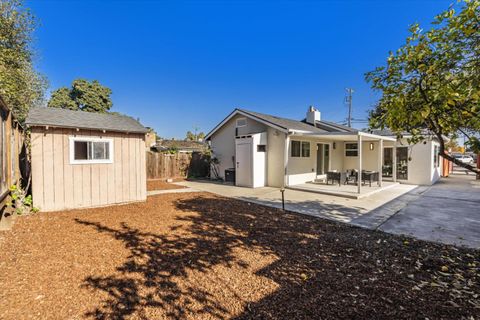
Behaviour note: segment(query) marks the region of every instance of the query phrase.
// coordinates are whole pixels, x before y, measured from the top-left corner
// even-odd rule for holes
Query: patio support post
[[[383,139],[381,139],[379,140],[378,161],[378,184],[380,188],[382,186],[383,164]]]
[[[394,142],[392,159],[393,163],[392,168],[392,172],[393,182],[396,182],[397,180],[397,151],[396,142]]]
[[[358,141],[358,165],[358,174],[357,178],[358,194],[362,193],[361,192],[362,176],[362,138],[359,132],[357,137]]]
[[[284,163],[283,182],[283,187],[289,186],[288,185],[288,160],[290,144],[290,139],[288,133],[286,133],[285,136],[284,156]]]

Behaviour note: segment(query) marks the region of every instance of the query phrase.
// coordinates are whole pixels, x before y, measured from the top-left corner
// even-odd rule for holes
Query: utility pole
[[[199,127],[195,125],[194,124],[193,130],[194,128],[194,141],[198,141],[197,131],[199,130]]]
[[[345,99],[345,100],[348,105],[348,114],[347,121],[348,127],[351,127],[352,113],[352,95],[354,91],[352,88],[346,88],[347,95]]]

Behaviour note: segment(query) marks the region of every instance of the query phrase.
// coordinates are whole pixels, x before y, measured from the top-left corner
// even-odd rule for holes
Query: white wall
[[[276,130],[272,128],[268,128],[267,134],[267,178],[266,185],[274,187],[282,187],[284,182],[284,148],[286,136],[285,133]]]
[[[331,158],[330,169],[332,170],[343,171],[345,170],[345,166],[344,161],[345,161],[344,152],[344,143],[342,142],[337,141],[336,143],[335,141],[335,150],[333,147],[333,141],[331,144],[331,149],[330,147],[331,153]]]
[[[406,139],[402,139],[396,142],[397,148],[402,147],[408,147],[408,155],[411,159],[408,163],[408,179],[404,180],[398,179],[399,182],[412,184],[425,185],[431,185],[437,181],[441,177],[442,167],[442,161],[440,158],[438,167],[435,167],[434,160],[434,146],[439,145],[438,142],[429,140],[412,145],[409,145]]]
[[[288,157],[287,176],[287,184],[292,185],[301,184],[306,182],[316,180],[316,142],[312,139],[306,137],[296,136],[290,136],[290,145]],[[291,157],[291,145],[292,141],[305,141],[310,142],[310,157]]]
[[[436,169],[434,166],[434,146],[438,142],[426,141],[409,146],[409,156],[412,160],[408,162],[408,176],[407,183],[423,185],[430,185],[436,182],[440,178],[441,170],[441,163]],[[407,142],[404,138],[402,141],[403,145],[401,143],[397,143],[397,147],[401,146],[406,146]]]
[[[213,153],[218,159],[220,163],[217,167],[219,171],[219,176],[224,179],[224,173],[226,169],[233,168],[235,167],[235,137],[236,119],[244,117],[240,115],[236,115],[221,127],[210,139]],[[238,128],[238,134],[241,135],[263,132],[267,130],[266,126],[248,117],[246,126]]]
[[[379,141],[362,141],[362,170],[378,171],[378,159],[379,155],[378,153],[382,150],[379,150]],[[354,169],[358,169],[358,156],[353,157],[349,157],[345,156],[345,150],[344,148],[341,156],[344,156],[344,162],[343,171]],[[345,142],[337,142],[337,145],[341,144],[343,149],[345,146]],[[370,150],[370,143],[373,143],[374,150]],[[346,143],[357,143],[357,141],[351,141]]]
[[[255,188],[259,187],[263,187],[267,184],[266,178],[267,172],[266,168],[267,152],[258,152],[258,145],[264,145],[268,146],[267,135],[266,131],[265,133],[256,134],[252,136],[253,158],[253,187]]]

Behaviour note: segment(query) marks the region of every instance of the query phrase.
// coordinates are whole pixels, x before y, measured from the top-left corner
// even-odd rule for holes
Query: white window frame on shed
[[[70,164],[106,164],[113,163],[114,151],[114,146],[113,139],[109,138],[92,137],[78,136],[69,136],[69,150]],[[74,156],[75,154],[74,150],[75,146],[75,142],[108,142],[109,150],[109,159],[94,159],[80,160],[76,160]]]

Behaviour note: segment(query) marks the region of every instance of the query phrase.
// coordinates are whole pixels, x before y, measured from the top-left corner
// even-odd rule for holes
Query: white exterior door
[[[252,145],[251,141],[246,141],[244,142],[237,142],[236,147],[236,170],[235,174],[236,178],[236,185],[239,186],[252,187],[253,185],[252,180],[253,176],[252,167]]]

